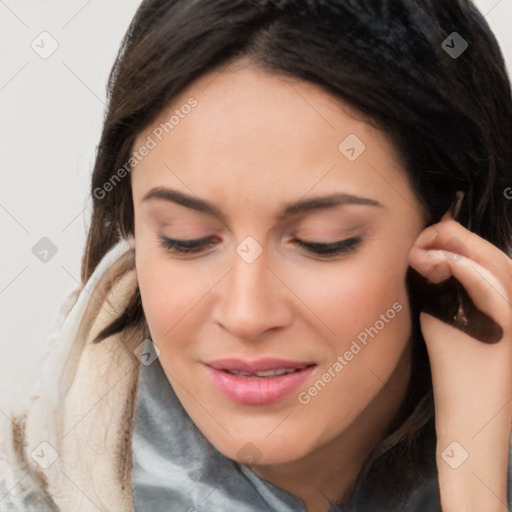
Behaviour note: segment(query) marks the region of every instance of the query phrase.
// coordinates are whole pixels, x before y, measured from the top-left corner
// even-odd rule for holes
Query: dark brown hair
[[[144,0],[127,30],[109,78],[107,110],[92,177],[93,214],[82,262],[82,283],[86,282],[104,255],[121,238],[133,234],[133,203],[129,176],[119,181],[108,193],[98,193],[117,171],[129,161],[135,138],[155,120],[172,99],[197,77],[243,57],[270,73],[302,79],[319,85],[355,107],[388,134],[400,154],[414,190],[429,213],[431,223],[437,222],[453,201],[457,189],[465,192],[458,219],[463,225],[508,253],[512,242],[511,203],[503,193],[512,182],[512,110],[510,86],[499,46],[483,17],[471,2],[462,0]],[[433,399],[428,358],[418,319],[419,313],[410,291],[412,315],[412,372],[407,395],[384,440],[371,452],[360,473],[347,510],[367,512],[406,510],[440,511],[435,454],[435,432]],[[130,326],[142,325],[146,322],[138,289],[126,310],[97,337],[97,342]],[[459,56],[449,52],[454,36],[468,45]]]

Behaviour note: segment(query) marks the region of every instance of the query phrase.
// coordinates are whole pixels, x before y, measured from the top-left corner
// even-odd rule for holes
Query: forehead
[[[366,195],[389,196],[390,188],[401,189],[408,186],[396,152],[385,134],[372,125],[355,109],[315,84],[272,74],[251,66],[239,65],[205,74],[183,90],[161,114],[137,139],[134,148],[140,147],[149,136],[156,144],[132,172],[135,199],[140,199],[152,185],[167,185],[184,190],[188,188],[199,195],[221,199],[235,190],[263,203],[279,196],[299,197],[313,189],[317,193],[334,192],[342,185],[344,192],[358,194],[365,188]]]
[[[347,129],[355,130],[363,138],[378,136],[378,131],[365,120],[362,114],[346,102],[324,90],[321,86],[295,78],[271,74],[257,67],[238,63],[223,69],[210,72],[200,77],[181,92],[153,123],[152,128],[164,125],[176,114],[181,114],[180,119],[174,116],[176,122],[166,139],[177,139],[180,133],[194,136],[195,141],[206,145],[214,141],[219,151],[226,147],[233,151],[235,142],[250,150],[253,142],[265,143],[269,147],[296,140],[321,140],[335,144]],[[180,110],[188,109],[187,104],[192,97],[197,101],[197,106],[185,116],[186,124]],[[280,135],[279,141],[274,140],[276,134]],[[299,151],[301,146],[296,144],[295,150]],[[224,135],[230,135],[229,141]]]

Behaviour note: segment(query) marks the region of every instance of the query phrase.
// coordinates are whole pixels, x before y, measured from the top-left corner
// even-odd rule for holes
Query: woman
[[[506,511],[512,487],[507,475],[512,408],[511,213],[507,190],[512,180],[512,108],[509,82],[497,43],[480,13],[468,1],[223,1],[144,0],[125,37],[109,81],[109,104],[92,179],[93,215],[82,264],[83,290],[76,290],[65,302],[48,345],[49,352],[37,395],[25,414],[14,415],[4,430],[3,510],[360,511]]]

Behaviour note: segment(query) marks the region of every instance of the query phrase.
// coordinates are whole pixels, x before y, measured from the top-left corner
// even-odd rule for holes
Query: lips
[[[246,405],[261,405],[273,403],[287,396],[308,378],[315,369],[316,363],[309,361],[296,361],[266,358],[254,361],[248,361],[237,359],[226,359],[211,361],[205,363],[215,387],[224,395],[231,400]]]

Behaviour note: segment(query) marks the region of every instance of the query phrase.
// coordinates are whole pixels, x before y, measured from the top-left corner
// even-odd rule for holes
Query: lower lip
[[[275,402],[285,397],[304,382],[305,382],[315,369],[316,364],[295,372],[278,376],[261,378],[255,377],[245,377],[239,376],[207,366],[207,368],[217,389],[228,398],[238,403],[246,405],[263,405]]]

